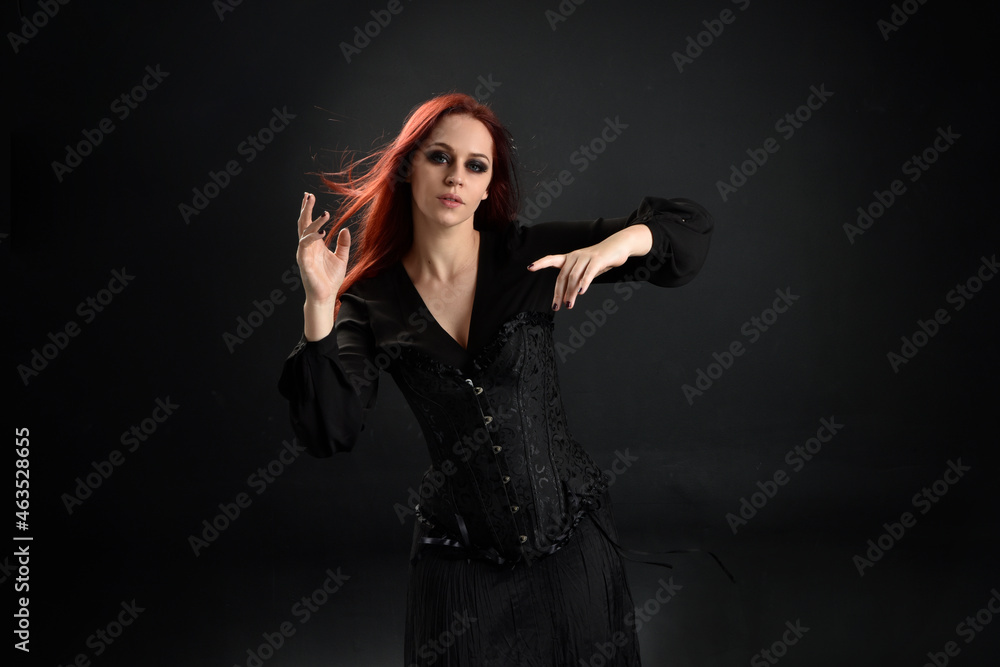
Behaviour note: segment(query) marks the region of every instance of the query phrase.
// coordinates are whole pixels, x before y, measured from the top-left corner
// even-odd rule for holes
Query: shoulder
[[[341,295],[342,299],[346,297],[356,300],[364,301],[377,300],[385,297],[388,291],[392,289],[394,275],[400,265],[397,263],[385,268],[374,275],[361,278],[354,283]]]

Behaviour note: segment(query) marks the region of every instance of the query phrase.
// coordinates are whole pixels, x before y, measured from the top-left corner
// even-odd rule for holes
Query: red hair
[[[360,279],[373,276],[401,259],[412,244],[413,234],[411,190],[406,180],[416,152],[442,117],[448,114],[465,114],[482,122],[492,137],[494,148],[494,171],[489,186],[490,196],[480,204],[475,214],[474,224],[479,229],[503,229],[517,217],[519,197],[514,161],[514,144],[510,134],[490,108],[469,95],[452,93],[430,99],[411,110],[400,132],[390,143],[366,157],[350,162],[339,171],[319,174],[322,182],[331,192],[344,197],[332,218],[334,222],[325,239],[328,248],[335,241],[338,231],[354,216],[360,214],[357,234],[352,237],[351,264],[338,295],[342,294]],[[374,163],[356,177],[353,172],[367,162]]]

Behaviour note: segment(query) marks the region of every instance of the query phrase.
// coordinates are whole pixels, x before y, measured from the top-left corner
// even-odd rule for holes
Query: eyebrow
[[[429,148],[433,146],[440,146],[448,150],[454,152],[458,152],[447,144],[443,142],[436,142],[427,147]],[[476,157],[480,157],[484,159],[488,162],[490,161],[490,158],[484,154],[480,153],[472,153],[471,156]]]

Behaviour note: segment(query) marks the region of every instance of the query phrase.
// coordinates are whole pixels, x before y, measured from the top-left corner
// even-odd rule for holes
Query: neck
[[[448,281],[469,267],[478,258],[479,233],[470,223],[448,228],[429,229],[420,225],[415,225],[413,244],[404,257],[404,262],[415,278],[423,276],[442,281]]]

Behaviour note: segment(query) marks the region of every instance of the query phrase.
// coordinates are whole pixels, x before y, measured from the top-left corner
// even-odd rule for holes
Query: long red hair
[[[415,107],[408,115],[399,134],[390,143],[366,157],[350,162],[339,171],[319,174],[322,182],[330,191],[343,197],[325,239],[328,248],[335,241],[338,231],[353,217],[360,214],[357,232],[352,238],[350,266],[337,298],[360,279],[373,276],[401,259],[413,242],[412,195],[406,178],[416,152],[441,118],[447,114],[466,114],[482,122],[492,137],[494,148],[494,170],[489,187],[490,196],[480,204],[475,214],[474,225],[480,229],[503,229],[517,217],[519,197],[515,168],[514,145],[511,135],[490,108],[469,95],[453,93],[433,98]]]

